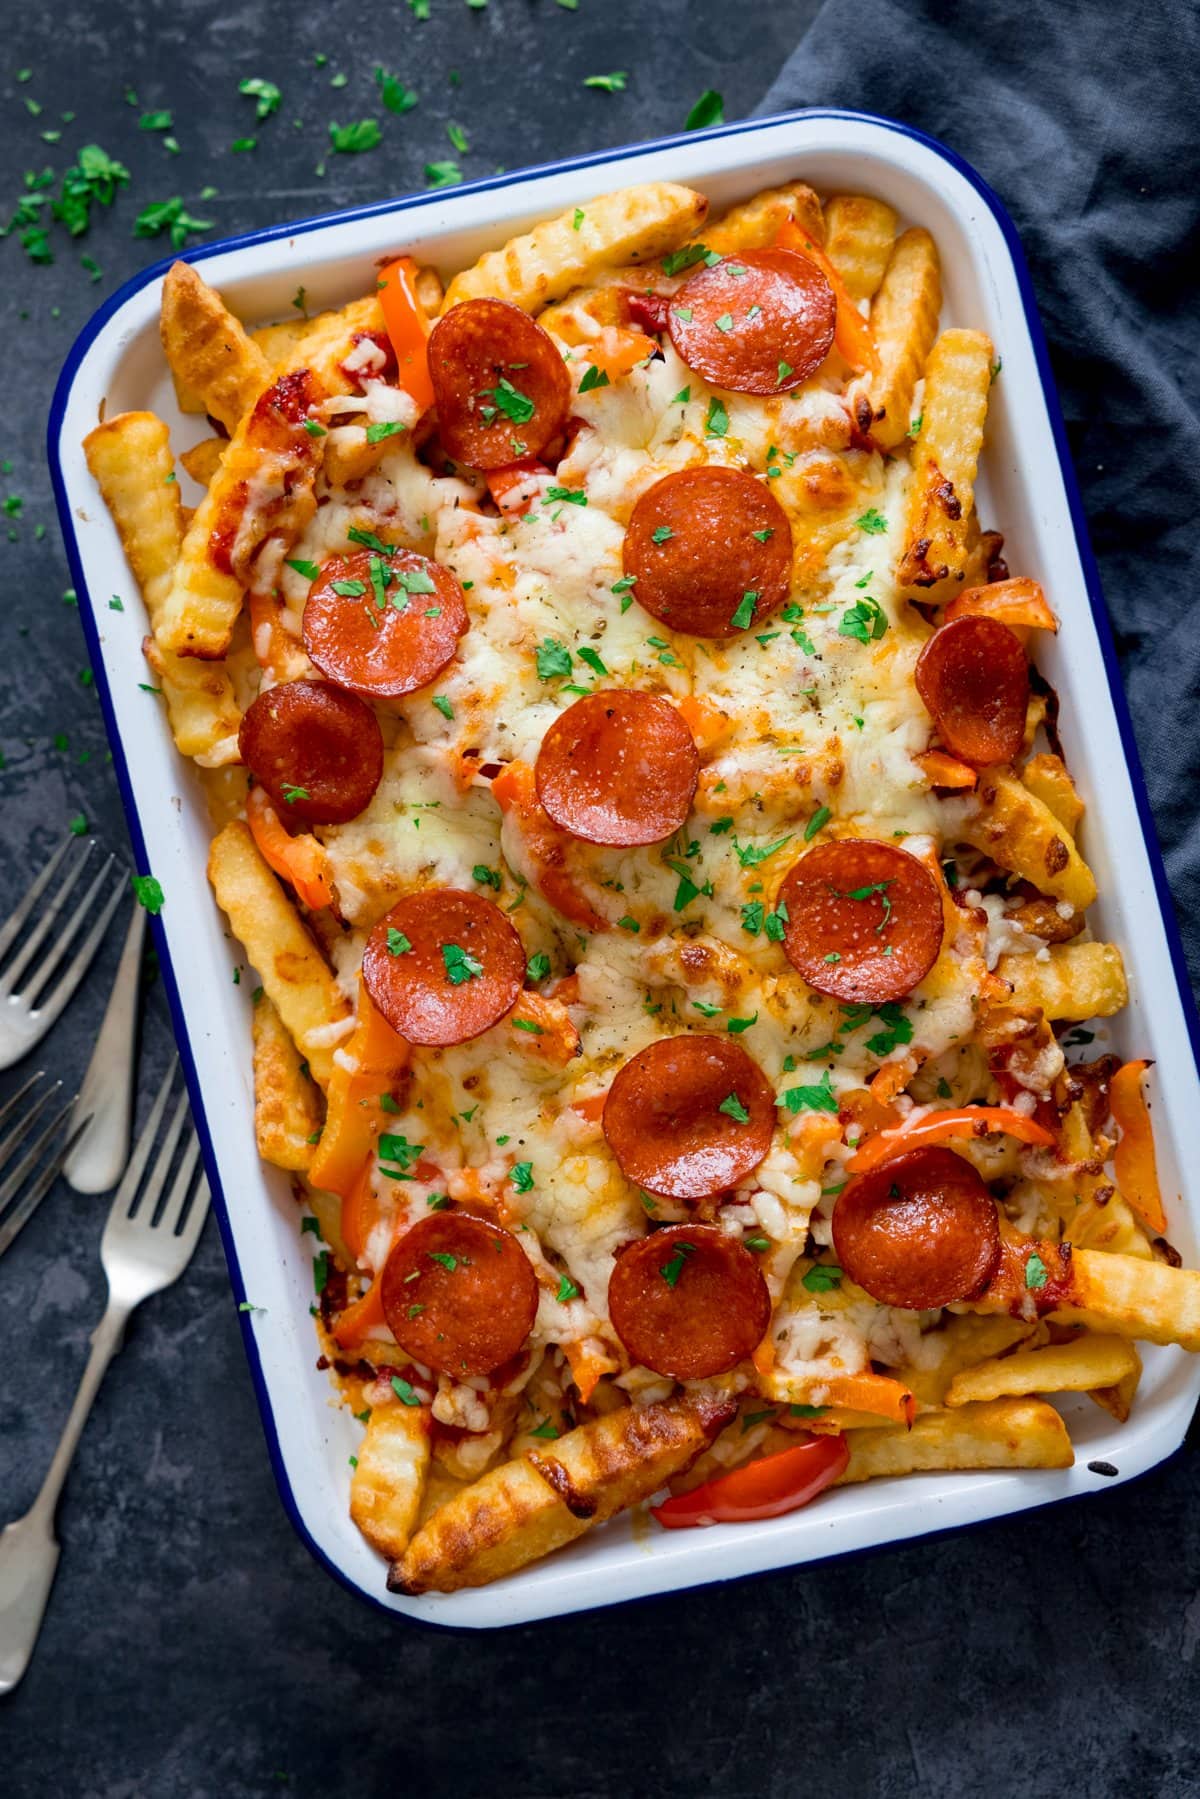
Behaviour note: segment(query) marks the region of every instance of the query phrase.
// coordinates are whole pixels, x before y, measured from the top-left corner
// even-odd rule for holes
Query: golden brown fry
[[[1088,1395],[1118,1423],[1122,1424],[1128,1421],[1140,1379],[1142,1368],[1141,1358],[1135,1346],[1129,1344],[1134,1366],[1116,1385],[1092,1389]]]
[[[899,1371],[922,1407],[944,1405],[946,1390],[960,1371],[988,1358],[999,1356],[1015,1345],[1031,1338],[1037,1327],[1031,1323],[1000,1314],[948,1315],[935,1334],[941,1354],[936,1365],[930,1368],[907,1367]]]
[[[778,188],[764,190],[729,209],[715,221],[705,223],[699,238],[707,249],[725,256],[735,252],[762,248],[773,244],[781,227],[791,217],[819,245],[826,239],[820,199],[804,182],[793,182]]]
[[[532,313],[576,287],[594,281],[606,269],[625,262],[644,263],[679,245],[701,226],[708,206],[704,195],[673,183],[648,183],[598,197],[542,223],[494,251],[486,252],[472,267],[453,277],[446,294],[442,312],[468,299],[493,295]],[[576,210],[584,215],[576,228]]]
[[[895,448],[908,436],[912,422],[913,394],[935,340],[941,305],[940,263],[934,240],[927,231],[917,228],[905,231],[895,243],[869,317],[880,362],[880,374],[854,388],[865,393],[873,414],[872,434],[886,448]]]
[[[1062,1321],[1083,1323],[1095,1329],[1160,1344],[1178,1344],[1193,1352],[1200,1350],[1200,1271],[1172,1267],[1158,1261],[1079,1248],[1071,1257],[1071,1305],[1059,1309],[1052,1315]]]
[[[429,1417],[426,1407],[409,1406],[397,1401],[372,1407],[350,1484],[350,1516],[371,1546],[389,1559],[399,1559],[407,1547],[418,1517],[430,1459]]]
[[[182,452],[179,459],[189,476],[202,486],[209,486],[219,469],[228,440],[217,437],[210,437]]]
[[[1041,893],[1068,902],[1081,912],[1095,900],[1097,889],[1093,875],[1080,855],[1072,837],[1049,808],[1010,771],[994,767],[981,773],[975,798],[961,827],[962,839],[986,853],[999,866],[1024,878]]]
[[[1086,1391],[1098,1386],[1116,1385],[1139,1366],[1135,1349],[1120,1336],[1084,1335],[1074,1341],[1025,1350],[983,1361],[958,1373],[950,1383],[943,1403],[952,1409],[971,1402],[1071,1391]]]
[[[349,1008],[329,969],[276,878],[262,858],[246,826],[238,821],[225,826],[212,841],[207,871],[218,902],[261,979],[265,995],[274,1003],[292,1040],[309,1063],[312,1074],[322,1087],[328,1083],[339,1022],[349,1016]]]
[[[256,328],[250,332],[251,339],[259,349],[273,373],[295,363],[297,349],[316,325],[328,315],[321,315],[313,319],[302,317],[291,318]]]
[[[132,412],[115,415],[90,433],[83,444],[89,467],[116,524],[129,564],[143,594],[152,629],[158,621],[172,581],[182,539],[182,522],[177,483],[167,478],[174,472],[167,425],[151,412]],[[159,651],[148,638],[145,651],[163,692],[172,731],[179,750],[209,768],[238,760],[237,735],[241,716],[228,674],[223,667],[198,665]]]
[[[974,482],[986,419],[993,353],[992,341],[981,331],[947,330],[935,342],[927,362],[921,427],[913,448],[904,551],[896,575],[903,585],[925,590],[937,582],[963,577],[974,498]]]
[[[1041,753],[1030,758],[1021,770],[1021,778],[1026,786],[1054,815],[1073,837],[1077,834],[1085,808],[1074,782],[1061,758],[1049,753]]]
[[[449,1501],[427,1521],[389,1575],[389,1590],[412,1594],[483,1585],[540,1558],[657,1490],[701,1452],[735,1412],[735,1402],[682,1394],[659,1404],[628,1408],[590,1422],[554,1442],[553,1447],[500,1466]]]
[[[313,488],[325,440],[304,430],[304,418],[325,390],[310,369],[286,372],[267,388],[240,423],[224,453],[221,464],[184,537],[171,585],[154,628],[160,648],[181,656],[220,660],[228,651],[256,554],[270,536],[293,540],[316,510]]]
[[[253,1009],[253,1060],[255,1091],[255,1133],[260,1155],[273,1165],[293,1171],[307,1171],[315,1152],[311,1140],[321,1123],[322,1113],[317,1086],[303,1071],[301,1057],[273,1002],[264,994]]]
[[[849,1484],[884,1476],[930,1471],[1000,1468],[1067,1468],[1075,1459],[1064,1421],[1050,1404],[1038,1399],[1000,1399],[918,1416],[910,1430],[898,1425],[854,1432],[849,1438],[850,1463],[835,1485]]]
[[[892,252],[897,220],[894,210],[883,201],[859,195],[837,195],[825,207],[825,250],[852,298],[870,300],[879,289]]]
[[[1036,953],[1000,956],[995,973],[1013,987],[1012,1007],[1022,1013],[1040,1009],[1048,1020],[1079,1022],[1090,1018],[1111,1016],[1122,1010],[1129,999],[1121,951],[1113,944],[1089,942],[1051,945],[1044,961]]]
[[[202,409],[232,432],[269,380],[269,363],[215,290],[208,285],[191,265],[177,260],[163,281],[160,329],[166,359],[178,382],[200,398]]]

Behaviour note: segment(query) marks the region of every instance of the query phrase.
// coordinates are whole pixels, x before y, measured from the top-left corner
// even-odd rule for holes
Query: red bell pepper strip
[[[802,1507],[840,1477],[850,1461],[849,1450],[844,1435],[820,1437],[805,1436],[794,1446],[757,1460],[678,1495],[651,1509],[663,1528],[676,1529],[725,1522],[743,1522],[779,1516]]]

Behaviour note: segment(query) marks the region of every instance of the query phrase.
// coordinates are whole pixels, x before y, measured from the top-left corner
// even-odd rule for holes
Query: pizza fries
[[[1155,1166],[1146,1063],[1068,1059],[1067,1027],[1119,1012],[1127,997],[1120,949],[1089,930],[1096,885],[1080,842],[1084,814],[1033,659],[1056,605],[1028,571],[1010,572],[974,500],[996,354],[982,331],[940,327],[941,280],[934,238],[864,195],[818,196],[799,179],[710,218],[703,194],[662,182],[586,201],[462,269],[422,267],[403,247],[345,309],[277,326],[237,320],[196,269],[179,263],[163,281],[162,340],[183,410],[207,412],[216,433],[181,457],[198,503],[182,506],[165,423],[134,412],[98,424],[85,449],[147,602],[147,647],[178,747],[199,766],[215,823],[208,871],[216,900],[261,980],[252,1047],[259,1152],[290,1174],[320,1248],[319,1352],[365,1433],[347,1484],[349,1513],[404,1594],[496,1580],[649,1500],[658,1530],[767,1518],[814,1501],[826,1487],[922,1470],[1069,1467],[1071,1439],[1048,1394],[1087,1394],[1119,1420],[1136,1404],[1140,1340],[1200,1349],[1200,1274],[1180,1267]]]

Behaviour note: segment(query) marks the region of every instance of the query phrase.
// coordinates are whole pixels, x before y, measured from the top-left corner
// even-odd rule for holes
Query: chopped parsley
[[[722,402],[715,394],[710,400],[705,419],[704,430],[706,436],[721,438],[727,434],[729,426],[728,412]]]
[[[317,579],[320,572],[319,565],[311,561],[303,559],[286,559],[286,565],[311,582]]]
[[[805,1274],[802,1279],[802,1284],[807,1291],[814,1294],[822,1294],[837,1290],[840,1286],[844,1271],[838,1265],[815,1263]]]
[[[431,704],[448,720],[453,720],[454,716],[453,705],[445,694],[433,695]]]
[[[730,619],[731,626],[736,629],[745,629],[752,624],[754,617],[754,609],[760,595],[755,591],[746,591]]]
[[[888,527],[886,518],[876,508],[871,507],[855,521],[858,528],[869,535],[878,535],[886,533]]]
[[[388,111],[396,115],[402,115],[416,106],[418,99],[417,93],[405,87],[400,78],[387,72],[382,66],[377,65],[374,70],[374,77],[379,88],[382,104]]]
[[[534,401],[515,387],[506,377],[501,377],[495,388],[481,390],[481,394],[492,402],[491,410],[485,406],[480,409],[486,423],[490,421],[497,411],[501,412],[514,423],[523,424],[532,419],[536,410]]]
[[[717,90],[707,89],[700,96],[688,112],[684,124],[684,130],[689,131],[703,129],[724,123],[723,97]]]
[[[382,133],[376,120],[368,118],[342,126],[334,122],[329,123],[330,146],[333,153],[350,154],[361,154],[378,146],[382,141]]]
[[[740,1100],[735,1092],[730,1092],[718,1106],[718,1111],[743,1124],[749,1122],[750,1114]]]
[[[609,377],[605,371],[594,365],[589,365],[584,374],[579,384],[578,392],[582,394],[610,385]]]
[[[628,73],[624,71],[616,71],[608,74],[595,75],[584,78],[583,84],[585,87],[610,92],[619,92],[624,91],[627,85]]]
[[[579,1287],[564,1273],[560,1280],[560,1284],[556,1296],[557,1301],[562,1304],[566,1304],[579,1296]]]
[[[436,188],[457,184],[463,180],[461,170],[453,160],[444,160],[424,164],[424,178],[427,187]]]
[[[573,666],[573,658],[571,653],[563,643],[553,638],[547,638],[537,647],[535,655],[538,678],[547,681],[570,674]]]
[[[256,100],[256,119],[261,122],[269,117],[279,109],[282,97],[280,89],[272,82],[256,77],[244,78],[239,84],[239,91],[242,95],[252,97]]]
[[[528,979],[532,982],[538,982],[546,978],[550,972],[551,965],[549,956],[544,952],[539,952],[528,959],[526,973]]]
[[[509,1174],[509,1179],[518,1194],[523,1194],[532,1190],[535,1184],[533,1176],[532,1164],[529,1160],[515,1163]]]
[[[461,985],[470,979],[483,976],[483,965],[460,946],[451,942],[442,944],[442,956],[446,974],[451,983],[456,986]]]
[[[391,437],[405,432],[406,426],[396,421],[380,421],[369,424],[366,428],[366,442],[372,445]]]
[[[393,927],[388,927],[386,941],[388,953],[393,956],[409,953],[413,947],[409,938],[401,931]]]
[[[799,1085],[787,1090],[777,1097],[776,1104],[793,1116],[806,1111],[837,1114],[838,1102],[832,1090],[830,1074],[828,1068],[817,1085]]]
[[[1038,1253],[1034,1252],[1029,1255],[1025,1265],[1025,1285],[1028,1290],[1042,1289],[1046,1286],[1048,1278],[1048,1268]]]
[[[164,903],[164,893],[159,881],[151,875],[141,875],[133,874],[131,878],[131,886],[137,902],[149,913],[154,916],[160,912]]]
[[[474,880],[499,892],[502,885],[502,878],[499,872],[486,865],[475,864],[472,871]]]
[[[838,626],[839,635],[857,640],[865,644],[881,639],[888,629],[887,617],[878,602],[867,594],[843,613]]]
[[[678,1242],[670,1259],[662,1264],[659,1271],[666,1284],[673,1289],[678,1283],[685,1264],[686,1257],[694,1253],[695,1246],[686,1242]]]

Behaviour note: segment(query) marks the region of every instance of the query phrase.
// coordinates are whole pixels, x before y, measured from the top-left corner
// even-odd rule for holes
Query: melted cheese
[[[436,1192],[495,1207],[517,1232],[542,1280],[534,1347],[568,1343],[606,1350],[639,1401],[664,1389],[662,1380],[629,1366],[608,1320],[607,1285],[616,1252],[655,1221],[692,1215],[690,1208],[649,1203],[623,1176],[586,1108],[629,1057],[662,1036],[740,1026],[738,1040],[785,1096],[771,1153],[719,1213],[723,1229],[770,1240],[761,1264],[777,1306],[771,1338],[783,1378],[854,1371],[919,1353],[920,1325],[860,1297],[815,1296],[789,1277],[806,1246],[829,1242],[830,1197],[849,1148],[833,1143],[823,1172],[805,1164],[804,1118],[867,1082],[883,1061],[945,1057],[973,1034],[975,997],[993,952],[998,920],[961,917],[928,979],[904,1003],[898,1032],[876,1017],[854,1021],[795,975],[767,924],[780,882],[826,807],[838,834],[909,842],[915,853],[938,854],[953,807],[931,795],[913,758],[928,746],[932,726],[913,688],[913,667],[930,629],[895,586],[909,465],[853,447],[838,363],[794,394],[765,399],[721,393],[728,424],[719,437],[709,430],[714,392],[666,346],[662,355],[573,401],[581,425],[552,478],[530,477],[534,501],[525,516],[495,516],[479,479],[426,467],[406,432],[347,489],[318,482],[316,511],[276,575],[286,628],[297,642],[309,580],[296,566],[346,552],[352,526],[437,558],[464,583],[471,622],[456,659],[427,690],[380,714],[386,739],[385,774],[368,809],[350,824],[321,830],[346,929],[332,949],[338,980],[353,1003],[366,932],[402,894],[437,885],[486,891],[511,915],[529,955],[548,955],[554,979],[574,975],[570,1005],[581,1054],[559,1069],[506,1019],[471,1044],[414,1052],[405,1113],[391,1122],[438,1170],[436,1182],[376,1180],[379,1216],[362,1261],[371,1272]],[[719,708],[727,723],[706,751],[693,816],[670,844],[626,851],[569,843],[564,872],[605,930],[581,929],[540,894],[544,848],[517,809],[502,816],[483,770],[516,760],[532,763],[549,724],[580,695],[606,685],[634,687]],[[623,533],[637,498],[666,473],[703,462],[748,468],[766,480],[791,520],[796,549],[790,602],[758,630],[721,643],[677,636],[648,615],[621,585]],[[331,435],[362,442],[364,422],[414,423],[406,397],[368,378],[365,391],[326,402]],[[476,1433],[489,1429],[489,1407],[478,1390],[439,1384],[436,1415]],[[580,1292],[561,1304],[552,1289],[564,1271]]]

